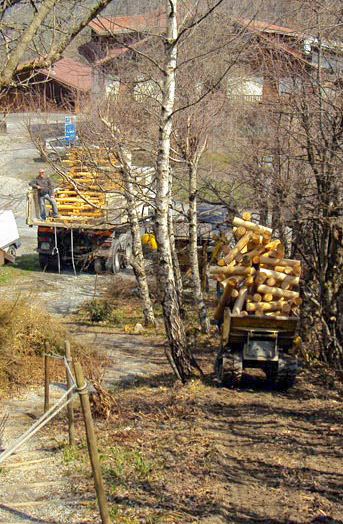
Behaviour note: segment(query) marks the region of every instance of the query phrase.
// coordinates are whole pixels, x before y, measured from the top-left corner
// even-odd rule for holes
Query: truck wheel
[[[124,268],[128,267],[128,264],[129,266],[132,255],[132,245],[130,244],[128,244],[125,249],[124,253],[121,258],[121,267]]]
[[[120,256],[118,252],[118,250],[116,253],[108,258],[106,265],[106,269],[111,272],[115,274],[119,272],[120,270]]]
[[[50,271],[54,272],[58,271],[58,256],[56,255],[51,255],[43,254],[39,253],[39,262],[40,266],[43,271]],[[62,264],[60,264],[60,269],[62,269]]]
[[[8,249],[8,251],[7,252],[15,258],[16,258],[16,249],[15,245],[11,245]]]
[[[103,258],[99,257],[96,257],[93,264],[94,266],[94,270],[96,274],[102,274],[104,273],[106,269],[105,266],[105,262]]]
[[[51,153],[47,155],[48,159],[55,162],[56,161],[58,160],[58,154],[56,153]]]
[[[295,381],[297,369],[297,360],[293,357],[289,355],[284,354],[279,356],[277,366],[266,371],[268,380],[271,385],[276,389],[281,390],[286,390],[291,387],[292,387]]]
[[[215,364],[215,370],[217,383],[222,386],[230,388],[238,387],[241,381],[243,369],[242,353],[240,352],[231,353],[226,350],[220,350],[218,353]]]

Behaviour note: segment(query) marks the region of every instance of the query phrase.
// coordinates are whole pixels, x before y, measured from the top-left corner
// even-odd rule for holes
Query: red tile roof
[[[51,68],[39,70],[50,78],[64,84],[77,90],[86,92],[90,90],[92,85],[92,68],[70,58],[65,57],[56,62]]]
[[[149,13],[130,16],[112,17],[98,17],[90,22],[89,25],[98,35],[106,35],[107,33],[118,34],[126,33],[136,31],[143,31],[154,27],[165,28],[166,24],[166,18],[164,13],[160,11]]]

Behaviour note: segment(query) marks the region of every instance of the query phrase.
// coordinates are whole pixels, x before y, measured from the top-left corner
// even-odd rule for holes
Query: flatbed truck
[[[126,212],[126,200],[120,191],[111,192],[105,191],[101,194],[103,205],[92,210],[89,201],[82,207],[89,210],[87,217],[87,211],[79,211],[78,202],[82,197],[82,189],[78,192],[76,196],[70,197],[71,190],[69,186],[56,190],[56,194],[64,196],[64,204],[60,206],[57,198],[58,208],[69,208],[68,216],[64,216],[62,211],[58,218],[49,217],[45,220],[41,220],[37,194],[36,190],[30,189],[27,194],[27,225],[37,227],[37,249],[40,265],[43,270],[60,271],[68,265],[80,270],[94,269],[96,273],[110,272],[117,273],[129,263],[132,251],[132,240]],[[145,197],[140,199],[137,209],[140,218],[141,232],[143,235],[152,216],[151,209],[146,203]],[[151,168],[137,168],[138,176],[145,177],[147,188],[153,171]]]

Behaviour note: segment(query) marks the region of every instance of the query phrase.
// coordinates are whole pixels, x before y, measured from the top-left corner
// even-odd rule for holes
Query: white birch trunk
[[[174,275],[176,291],[179,305],[180,313],[181,317],[184,318],[185,314],[184,302],[183,297],[183,287],[182,276],[176,248],[175,239],[175,232],[174,228],[172,207],[170,205],[169,210],[168,218],[169,236],[170,244]],[[172,197],[172,193],[171,188],[172,184],[171,175],[170,178],[170,192],[169,196],[170,202]]]
[[[142,302],[144,318],[144,322],[146,326],[153,324],[156,325],[154,313],[149,291],[149,287],[145,270],[145,264],[141,240],[141,235],[139,221],[137,211],[137,204],[135,194],[135,185],[132,177],[131,162],[127,153],[120,147],[121,162],[123,167],[124,189],[124,193],[127,203],[127,211],[128,219],[132,236],[132,246],[133,250],[131,263],[138,285]]]
[[[177,56],[177,44],[176,39],[178,34],[176,13],[177,5],[177,0],[166,0],[167,12],[167,37],[165,43],[165,56],[163,90],[162,104],[160,120],[157,165],[156,200],[156,238],[158,246],[158,267],[162,297],[162,307],[165,327],[169,345],[168,358],[182,383],[190,376],[191,368],[191,360],[187,347],[185,331],[181,317],[177,297],[169,236],[168,218],[170,199],[169,195],[170,183],[170,137],[172,129],[172,114],[174,106],[175,92],[175,83]]]
[[[197,165],[192,163],[188,163],[189,177],[189,255],[192,274],[192,278],[194,295],[194,299],[198,312],[199,320],[201,327],[202,333],[209,333],[210,328],[210,324],[205,303],[203,297],[199,267],[197,236],[198,223],[197,216]]]

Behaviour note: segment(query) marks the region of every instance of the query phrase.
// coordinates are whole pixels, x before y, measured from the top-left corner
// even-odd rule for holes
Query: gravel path
[[[1,485],[0,523],[65,523],[78,524],[82,522],[100,522],[93,515],[89,516],[89,510],[83,506],[85,502],[79,494],[75,491],[74,486],[76,479],[66,476],[66,468],[63,449],[56,444],[56,440],[49,436],[49,431],[43,428],[4,462],[3,467],[0,471]],[[20,397],[6,402],[2,407],[2,413],[9,413],[9,418],[4,431],[3,446],[5,448],[12,444],[15,440],[29,428],[42,413],[44,399],[42,393],[38,390],[30,390]],[[60,387],[51,386],[51,402],[55,401],[62,395],[63,391]]]

